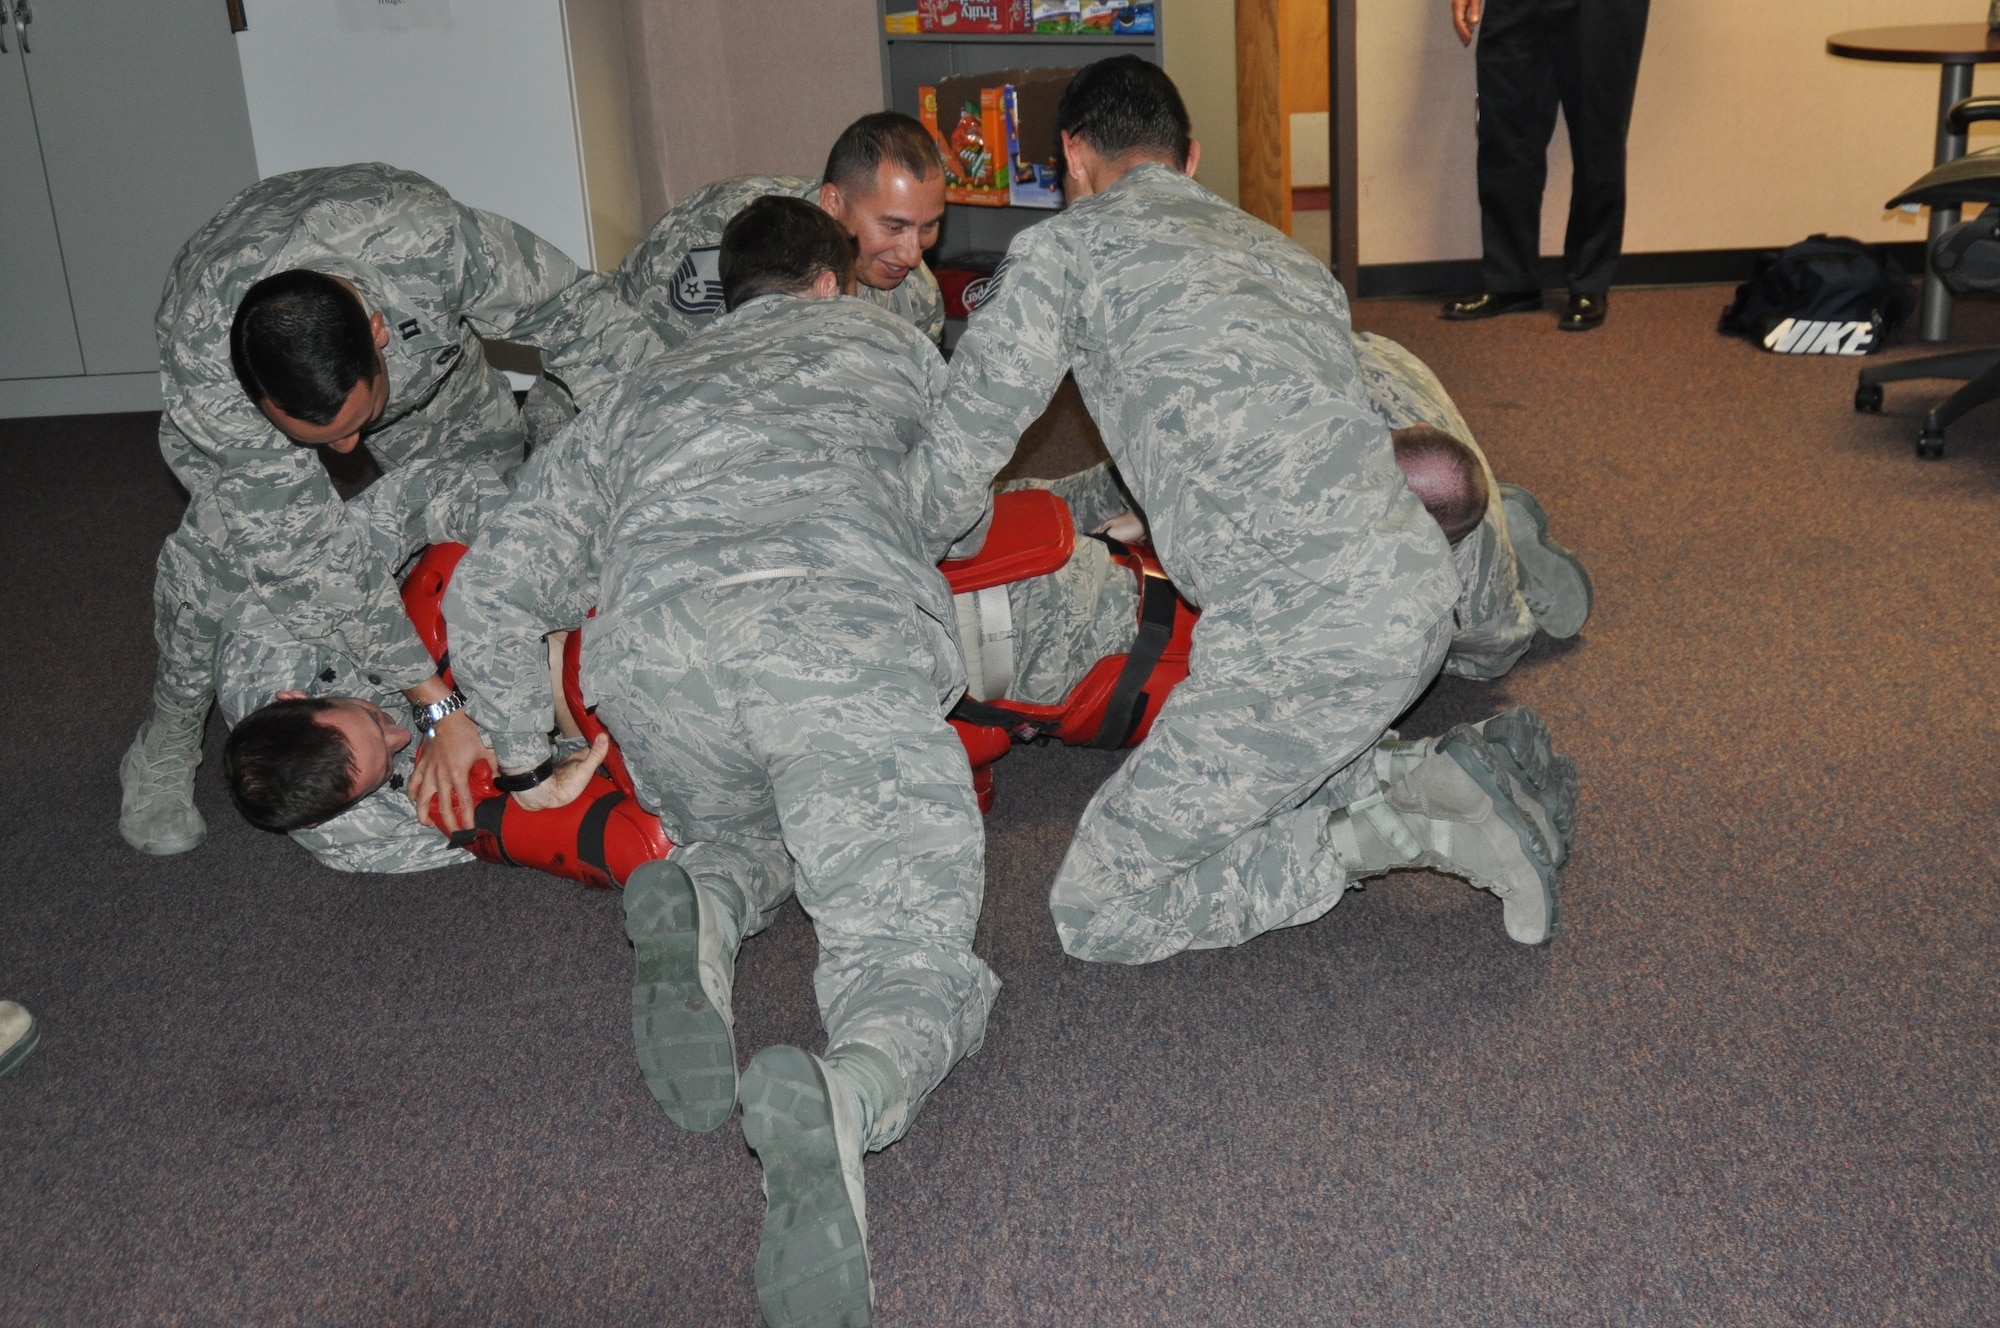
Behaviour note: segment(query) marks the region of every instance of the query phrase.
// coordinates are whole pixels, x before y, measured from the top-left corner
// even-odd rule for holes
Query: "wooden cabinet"
[[[171,259],[188,236],[257,176],[241,79],[224,3],[209,0],[0,0],[6,53],[0,56],[0,416],[159,408],[153,318]]]

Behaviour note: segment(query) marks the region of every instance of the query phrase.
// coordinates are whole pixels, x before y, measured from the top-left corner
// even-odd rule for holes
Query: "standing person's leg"
[[[1478,101],[1477,170],[1482,232],[1482,278],[1485,291],[1498,295],[1539,291],[1540,216],[1547,174],[1547,150],[1553,134],[1557,107],[1557,89],[1549,58],[1547,12],[1577,0],[1488,0],[1478,33],[1475,57]]]
[[[1552,65],[1568,131],[1573,165],[1572,195],[1565,240],[1565,275],[1571,296],[1603,297],[1609,290],[1621,252],[1626,206],[1626,145],[1648,14],[1648,0],[1580,0],[1573,14],[1551,30]]]
[[[829,1049],[822,1060],[795,1048],[770,1047],[755,1057],[742,1082],[745,1138],[763,1163],[769,1203],[758,1260],[759,1295],[771,1324],[862,1320],[870,1298],[860,1154],[899,1139],[924,1100],[956,1062],[979,1049],[999,980],[970,949],[983,898],[983,829],[963,747],[941,715],[958,667],[946,630],[908,602],[857,583],[813,581],[777,585],[738,601],[736,617],[753,623],[734,659],[737,713],[770,772],[801,904],[812,918],[822,950],[814,981]]]

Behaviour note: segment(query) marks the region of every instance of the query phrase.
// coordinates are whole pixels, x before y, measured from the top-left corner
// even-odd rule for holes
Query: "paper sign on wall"
[[[451,14],[451,0],[337,0],[338,23],[343,31],[404,32],[420,29],[450,30],[454,26]]]

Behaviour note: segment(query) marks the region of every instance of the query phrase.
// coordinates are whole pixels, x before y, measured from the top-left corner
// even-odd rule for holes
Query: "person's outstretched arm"
[[[532,771],[551,756],[548,732],[553,703],[545,634],[579,625],[597,600],[603,537],[611,521],[611,505],[603,482],[601,448],[604,421],[617,397],[607,395],[523,465],[513,496],[489,517],[454,572],[444,605],[451,640],[454,677],[505,774]],[[428,748],[420,755],[410,790],[419,807],[427,809],[429,796],[458,786],[476,759],[446,752],[434,763]],[[444,797],[439,808],[449,818],[450,798]]]
[[[991,481],[1012,457],[1022,433],[1045,409],[1072,362],[1070,333],[1084,287],[1080,259],[1047,224],[1020,233],[991,281],[988,298],[974,314],[950,364],[948,386],[923,440],[907,456],[903,472],[930,557],[965,556],[977,551],[977,542],[960,543],[981,527],[991,506]]]
[[[632,368],[664,347],[635,309],[621,296],[611,276],[583,271],[554,245],[505,217],[455,203],[459,273],[454,308],[482,337],[531,345],[541,350],[545,369],[565,385],[580,406],[615,387]]]

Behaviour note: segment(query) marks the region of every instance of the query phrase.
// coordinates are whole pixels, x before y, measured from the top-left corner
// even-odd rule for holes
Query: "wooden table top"
[[[1912,63],[1969,64],[2000,62],[2000,33],[1991,32],[1984,22],[1883,27],[1849,31],[1831,36],[1826,47],[1834,55],[1865,60]]]

